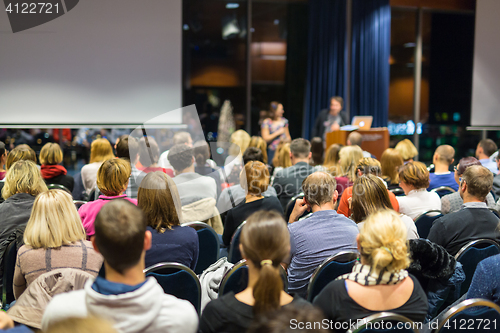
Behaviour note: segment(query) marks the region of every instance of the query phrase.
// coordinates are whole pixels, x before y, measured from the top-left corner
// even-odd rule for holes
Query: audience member
[[[5,166],[7,158],[8,151],[7,150],[4,143],[0,141],[0,181],[4,179],[5,178],[6,170],[6,166]]]
[[[500,197],[500,172],[494,176],[493,188],[492,188],[495,195],[495,199],[498,200]],[[500,171],[500,154],[497,154],[495,160],[497,164],[497,167]]]
[[[173,179],[177,187],[182,205],[187,205],[205,198],[210,198],[217,199],[217,192],[216,183],[214,179],[195,173],[193,150],[192,148],[184,144],[180,144],[172,147],[169,152],[168,157],[170,163],[173,167],[176,175]]]
[[[146,136],[141,138],[138,142],[139,154],[139,161],[144,168],[142,169],[139,177],[136,181],[139,185],[146,173],[152,172],[159,171],[163,172],[172,177],[174,176],[174,170],[160,167],[158,163],[159,159],[159,149],[158,145],[155,140],[151,137]]]
[[[389,311],[406,317],[416,322],[423,322],[427,313],[428,305],[426,296],[417,279],[408,273],[406,269],[410,263],[407,242],[406,230],[397,213],[392,210],[382,210],[368,216],[357,238],[358,249],[360,253],[360,262],[354,265],[352,272],[341,276],[327,285],[314,300],[314,305],[318,306],[329,320],[339,324],[357,320],[382,311]]]
[[[209,145],[205,140],[201,140],[196,142],[193,147],[194,154],[195,160],[195,172],[203,176],[207,176],[211,178],[215,181],[216,185],[217,194],[217,198],[219,198],[222,189],[221,186],[221,180],[220,173],[213,167],[214,163],[216,168],[217,167],[214,161],[209,158],[210,156]]]
[[[331,144],[327,149],[325,155],[325,160],[322,167],[316,167],[318,171],[325,171],[329,173],[334,177],[340,175],[340,164],[339,166],[340,157],[339,153],[343,146],[338,144]]]
[[[343,97],[338,96],[334,96],[330,98],[329,108],[321,110],[316,120],[312,133],[312,137],[319,137],[325,140],[326,134],[333,131],[340,130],[340,127],[349,124],[348,116],[346,112],[342,111],[344,103]]]
[[[318,137],[313,137],[311,140],[311,151],[312,157],[311,155],[310,165],[315,166],[320,166],[323,164],[324,158],[324,144],[322,138]]]
[[[223,181],[232,184],[239,182],[239,175],[243,166],[242,156],[248,147],[251,140],[250,135],[245,131],[240,129],[231,134],[230,139],[231,144],[228,150],[228,155],[225,160],[224,168],[222,169],[223,175]]]
[[[246,192],[244,188],[240,184],[236,184],[232,186],[223,190],[220,195],[218,200],[217,207],[220,213],[226,212],[232,208],[238,205],[245,200]],[[252,147],[248,147],[243,156],[243,160],[245,165],[250,162],[254,161],[258,161],[263,163],[263,155],[262,151],[258,148]],[[261,194],[265,197],[276,197],[277,195],[275,190],[272,186],[268,186],[267,190]]]
[[[176,332],[183,333],[196,332],[198,321],[198,316],[194,308],[189,302],[164,293],[162,287],[151,277],[146,279],[143,271],[145,267],[145,253],[151,246],[151,232],[146,230],[146,219],[141,210],[125,200],[115,200],[104,206],[96,217],[95,228],[95,236],[92,240],[93,247],[104,256],[105,278],[97,277],[94,281],[89,280],[86,284],[84,289],[61,294],[54,297],[45,310],[42,321],[43,330],[60,320],[76,317],[82,318],[91,315],[99,315],[113,322],[116,330],[126,333],[141,332]]]
[[[275,182],[274,181],[274,178],[277,173],[282,170],[288,168],[292,166],[292,162],[290,156],[290,143],[287,143],[281,142],[278,146],[272,163],[274,167],[273,172],[271,179],[271,183]]]
[[[182,219],[182,212],[180,199],[175,183],[168,175],[158,171],[147,174],[140,185],[138,195],[138,206],[144,212],[147,224],[147,229],[152,233],[152,246],[146,253],[145,262],[146,268],[161,262],[175,262],[183,264],[194,270],[198,259],[199,247],[199,243],[197,233],[193,228],[185,227],[181,227]]]
[[[87,193],[90,194],[94,190],[96,186],[97,174],[100,167],[103,162],[107,160],[111,159],[115,157],[113,153],[112,147],[110,143],[107,139],[101,138],[93,141],[91,147],[90,163],[83,166],[81,170],[81,175],[84,187]]]
[[[287,119],[283,117],[284,112],[283,105],[277,102],[270,102],[269,117],[262,122],[261,129],[261,136],[268,143],[267,154],[268,157],[271,161],[273,159],[276,149],[280,141],[289,142],[291,141],[291,137],[289,131],[289,123]]]
[[[139,155],[139,146],[137,140],[133,137],[129,135],[123,135],[119,137],[116,147],[115,145],[116,150],[117,158],[120,158],[130,163],[131,170],[131,174],[129,178],[129,182],[127,187],[126,192],[127,197],[136,199],[139,185],[138,181],[141,173],[136,167]]]
[[[487,194],[491,191],[493,180],[493,175],[486,167],[474,165],[468,167],[463,174],[459,187],[459,193],[463,200],[463,205],[459,211],[445,215],[434,222],[427,238],[431,241],[444,247],[451,255],[455,255],[464,245],[473,240],[486,238],[500,241],[499,219],[487,207],[485,201]]]
[[[340,168],[339,173],[335,178],[337,185],[337,190],[340,198],[341,197],[345,189],[353,185],[356,175],[356,169],[358,162],[363,158],[362,149],[358,146],[345,146],[340,150],[339,155],[340,158],[339,163]]]
[[[402,157],[404,161],[405,165],[408,162],[412,162],[414,158],[418,155],[418,151],[411,141],[409,139],[405,139],[397,143],[394,149],[398,151]]]
[[[69,332],[76,333],[118,333],[113,327],[111,322],[100,318],[91,316],[86,318],[70,318],[60,321],[56,322],[48,327],[44,333],[65,333]]]
[[[57,143],[48,143],[43,146],[40,152],[41,174],[43,179],[45,180],[46,184],[59,184],[64,186],[72,193],[74,185],[74,180],[72,176],[67,175],[67,171],[63,165],[59,165],[63,160],[63,153],[60,147]]]
[[[94,233],[94,222],[97,215],[103,206],[112,200],[121,198],[129,201],[136,205],[138,200],[134,199],[128,198],[125,193],[128,183],[129,177],[131,173],[131,168],[129,163],[121,159],[110,159],[103,162],[98,170],[97,179],[97,185],[100,192],[102,193],[97,200],[89,202],[81,206],[78,211],[87,235],[88,240]]]
[[[352,214],[351,218],[357,223],[359,228],[363,225],[363,221],[371,214],[384,209],[393,209],[392,203],[390,199],[385,185],[381,179],[370,174],[368,174],[358,177],[354,183],[354,192],[352,195],[352,202],[351,204]],[[400,217],[407,229],[407,235],[408,239],[418,239],[419,237],[415,224],[411,218],[405,215],[401,214]]]
[[[387,148],[383,153],[381,157],[381,161],[382,177],[387,183],[389,190],[400,188],[399,183],[399,168],[404,165],[404,161],[400,153],[396,150],[392,148]]]
[[[442,208],[441,207],[442,214],[446,214],[458,211],[461,207],[463,203],[463,199],[458,191],[457,192],[446,195],[441,198],[441,202]],[[467,168],[473,165],[482,165],[476,158],[472,157],[466,157],[461,159],[457,165],[454,170],[454,177],[458,186],[460,184],[460,180],[463,174]],[[489,209],[495,207],[495,200],[492,194],[488,193],[485,201]]]
[[[0,311],[0,329],[3,331],[11,333],[31,333],[34,332],[27,327],[23,325],[21,325],[15,326],[15,323],[5,311]]]
[[[32,161],[36,164],[37,163],[36,154],[32,148],[25,144],[22,144],[17,146],[8,153],[5,164],[5,169],[7,170],[16,162],[20,160],[28,160]],[[0,182],[0,191],[2,190],[5,184],[5,177],[4,180]],[[4,201],[4,197],[0,196],[0,205]]]
[[[240,182],[242,189],[246,191],[245,201],[241,203],[227,212],[222,238],[225,245],[229,246],[232,236],[240,224],[246,220],[252,213],[260,210],[269,211],[275,211],[283,215],[283,210],[277,197],[274,196],[264,197],[263,194],[268,189],[270,177],[268,169],[264,163],[257,161],[250,161],[245,166],[240,175]]]
[[[189,132],[181,131],[174,133],[173,140],[173,146],[181,144],[184,144],[190,147],[194,146],[193,145],[193,141]],[[168,159],[169,149],[161,154],[158,162],[159,166],[168,169],[173,169],[173,168]]]
[[[347,145],[350,146],[359,146],[361,149],[362,139],[363,141],[362,136],[359,132],[355,131],[354,131],[350,133],[347,138]],[[368,152],[366,151],[362,151],[363,155],[363,157],[367,158],[373,156]]]
[[[58,268],[71,268],[78,269],[97,276],[103,262],[102,256],[94,250],[91,243],[85,240],[86,235],[79,216],[71,197],[66,191],[58,190],[52,190],[38,194],[34,202],[32,212],[24,233],[24,245],[18,250],[13,282],[13,289],[16,300],[36,278],[45,273]]]
[[[280,263],[288,256],[290,248],[290,239],[285,222],[280,214],[273,212],[260,211],[251,215],[248,219],[242,230],[240,238],[240,248],[242,255],[246,260],[248,268],[248,284],[246,289],[236,295],[231,292],[208,303],[201,316],[199,332],[203,333],[214,332],[245,332],[255,318],[290,304],[303,308],[311,307],[309,303],[297,296],[293,297],[283,291],[283,283],[280,274]]]
[[[357,165],[356,170],[356,176],[360,178],[363,174],[366,175],[373,175],[381,180],[383,186],[387,189],[387,185],[384,180],[380,178],[381,172],[381,167],[380,163],[376,159],[370,158],[362,158]],[[337,211],[340,214],[342,214],[347,217],[351,217],[351,210],[349,206],[349,200],[353,194],[353,185],[345,190],[341,198]],[[394,194],[388,190],[387,190],[389,199],[392,206],[391,208],[395,210],[395,211],[399,211],[399,204]],[[363,195],[363,191],[357,190],[359,195]]]
[[[262,153],[263,159],[262,163],[267,164],[269,163],[267,152],[267,144],[265,140],[262,137],[258,136],[252,136],[249,145],[247,149],[251,147],[254,147],[260,149]]]
[[[311,157],[310,144],[307,140],[300,138],[292,141],[290,145],[290,157],[292,164],[292,166],[276,172],[274,179],[273,186],[276,192],[284,210],[291,198],[299,193],[303,181],[307,176],[315,171],[314,167],[309,165],[309,161]]]
[[[474,273],[471,284],[467,293],[467,299],[472,299],[479,298],[488,300],[493,302],[500,306],[500,254],[486,258],[480,262],[479,262]]]
[[[325,172],[315,172],[307,177],[302,184],[302,189],[305,198],[297,200],[289,221],[290,241],[291,245],[290,258],[285,262],[288,266],[288,291],[298,293],[302,298],[306,296],[309,281],[315,269],[327,258],[341,251],[356,251],[355,241],[358,229],[355,223],[344,216],[337,213],[334,209],[338,196],[335,180],[331,175]],[[312,211],[312,215],[299,221],[295,221],[308,209]]]
[[[498,149],[497,145],[493,140],[489,139],[483,139],[478,143],[475,154],[476,157],[484,167],[488,168],[495,176],[499,171],[496,163],[490,159],[490,156],[494,154]]]
[[[441,210],[441,203],[439,195],[434,192],[428,192],[427,188],[429,185],[429,172],[424,164],[420,162],[408,162],[399,169],[399,179],[401,188],[405,191],[406,196],[398,196],[397,199],[399,203],[399,212],[408,216],[413,219],[414,219],[424,212],[431,210]]]
[[[456,192],[458,189],[458,185],[456,181],[453,173],[451,173],[449,169],[451,164],[454,162],[454,157],[455,151],[453,147],[449,145],[440,145],[435,151],[433,158],[433,163],[435,167],[434,173],[429,173],[430,184],[427,190],[431,190],[443,186],[447,186],[453,188]]]

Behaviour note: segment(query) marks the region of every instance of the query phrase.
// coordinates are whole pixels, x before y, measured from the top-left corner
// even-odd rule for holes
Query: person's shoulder
[[[86,294],[84,289],[82,289],[60,294],[54,296],[47,306],[43,314],[42,323],[42,329],[46,330],[51,323],[64,319],[74,317],[82,318],[87,316],[87,309],[85,299]]]
[[[273,121],[269,118],[265,118],[262,123],[262,126],[267,126]]]
[[[170,313],[169,318],[177,318],[181,317],[186,318],[197,321],[198,316],[196,311],[194,307],[190,302],[186,300],[180,299],[172,295],[166,294],[162,294],[162,311]]]

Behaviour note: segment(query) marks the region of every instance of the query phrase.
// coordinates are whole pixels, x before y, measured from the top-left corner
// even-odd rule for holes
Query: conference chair
[[[220,250],[220,242],[219,237],[213,228],[207,224],[203,222],[189,222],[182,225],[184,227],[190,227],[195,229],[197,233],[199,241],[199,251],[197,263],[194,272],[198,275],[200,274],[211,265],[216,262],[219,258]]]
[[[421,238],[427,238],[433,223],[436,219],[443,216],[440,210],[429,210],[416,217],[414,220],[418,233]]]
[[[239,247],[239,242],[241,231],[243,227],[246,223],[246,221],[243,221],[238,227],[234,233],[232,237],[229,249],[228,257],[228,261],[231,263],[235,264],[239,262],[239,261],[243,259],[240,252]]]
[[[440,198],[448,194],[454,193],[457,191],[452,188],[448,186],[442,186],[435,188],[430,191],[438,194]]]
[[[479,239],[470,242],[461,248],[457,254],[456,253],[455,259],[461,263],[463,267],[466,277],[465,281],[461,284],[461,295],[464,295],[468,290],[470,286],[474,273],[479,262],[489,257],[500,253],[500,245],[493,240],[487,239]]]
[[[8,245],[4,255],[3,269],[2,290],[2,309],[7,310],[9,306],[15,299],[13,291],[13,282],[15,267],[16,263],[17,251],[16,241],[14,240]]]
[[[288,222],[291,214],[295,205],[295,203],[297,199],[301,199],[304,197],[304,193],[302,192],[301,192],[290,199],[286,206],[285,211],[285,221]],[[299,219],[300,218],[308,214],[307,210]]]
[[[188,267],[179,263],[168,262],[164,263],[158,263],[143,270],[147,277],[150,276],[154,277],[162,287],[165,293],[170,294],[184,300],[188,300],[195,308],[198,313],[200,313],[201,305],[201,287],[199,279],[193,271]]]
[[[405,193],[403,189],[401,188],[396,188],[389,190],[396,196],[405,196]]]
[[[77,200],[73,200],[73,204],[74,203],[77,210],[83,205],[87,203],[87,201]]]
[[[242,291],[247,288],[248,282],[248,267],[245,259],[241,259],[238,263],[234,265],[232,269],[227,272],[224,276],[219,286],[219,291],[218,295],[220,297],[227,293],[232,291],[236,294]],[[287,291],[288,289],[288,282],[286,270],[280,265],[280,274],[283,282],[284,290]]]
[[[466,333],[493,332],[498,332],[499,330],[498,326],[500,322],[500,307],[494,303],[485,299],[468,299],[461,302],[440,315],[434,323],[436,327],[432,329],[432,333],[442,333],[446,332],[453,333],[468,332]]]
[[[307,291],[307,300],[312,302],[314,299],[326,285],[337,278],[337,277],[351,272],[354,265],[359,256],[358,252],[350,251],[342,251],[324,260],[315,270],[310,279]]]
[[[59,184],[48,184],[47,187],[49,190],[56,189],[62,190],[68,192],[71,196],[72,194],[72,193],[68,188],[63,185]]]
[[[381,312],[369,316],[361,320],[362,323],[358,324],[357,328],[348,330],[347,332],[352,333],[386,333],[390,332],[407,333],[419,333],[418,327],[422,327],[422,324],[418,324],[406,317],[395,313],[387,312]]]

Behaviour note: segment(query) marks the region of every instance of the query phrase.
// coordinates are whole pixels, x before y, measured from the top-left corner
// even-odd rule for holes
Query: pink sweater
[[[94,224],[95,219],[101,208],[107,203],[111,200],[120,198],[125,199],[136,205],[138,200],[129,198],[125,195],[113,196],[108,196],[100,195],[98,200],[86,203],[79,208],[78,212],[80,216],[87,235],[87,240],[95,233]]]

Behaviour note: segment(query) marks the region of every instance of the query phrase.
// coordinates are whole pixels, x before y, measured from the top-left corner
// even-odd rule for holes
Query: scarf
[[[390,272],[385,269],[381,271],[376,271],[373,267],[356,262],[352,270],[352,272],[338,277],[337,280],[350,280],[358,283],[362,285],[377,285],[384,284],[391,285],[396,284],[400,282],[408,276],[408,272],[403,269],[399,271],[395,272]]]
[[[61,175],[61,174],[66,175],[67,171],[63,166],[59,165],[42,165],[41,168],[41,174],[43,179],[48,179]]]

